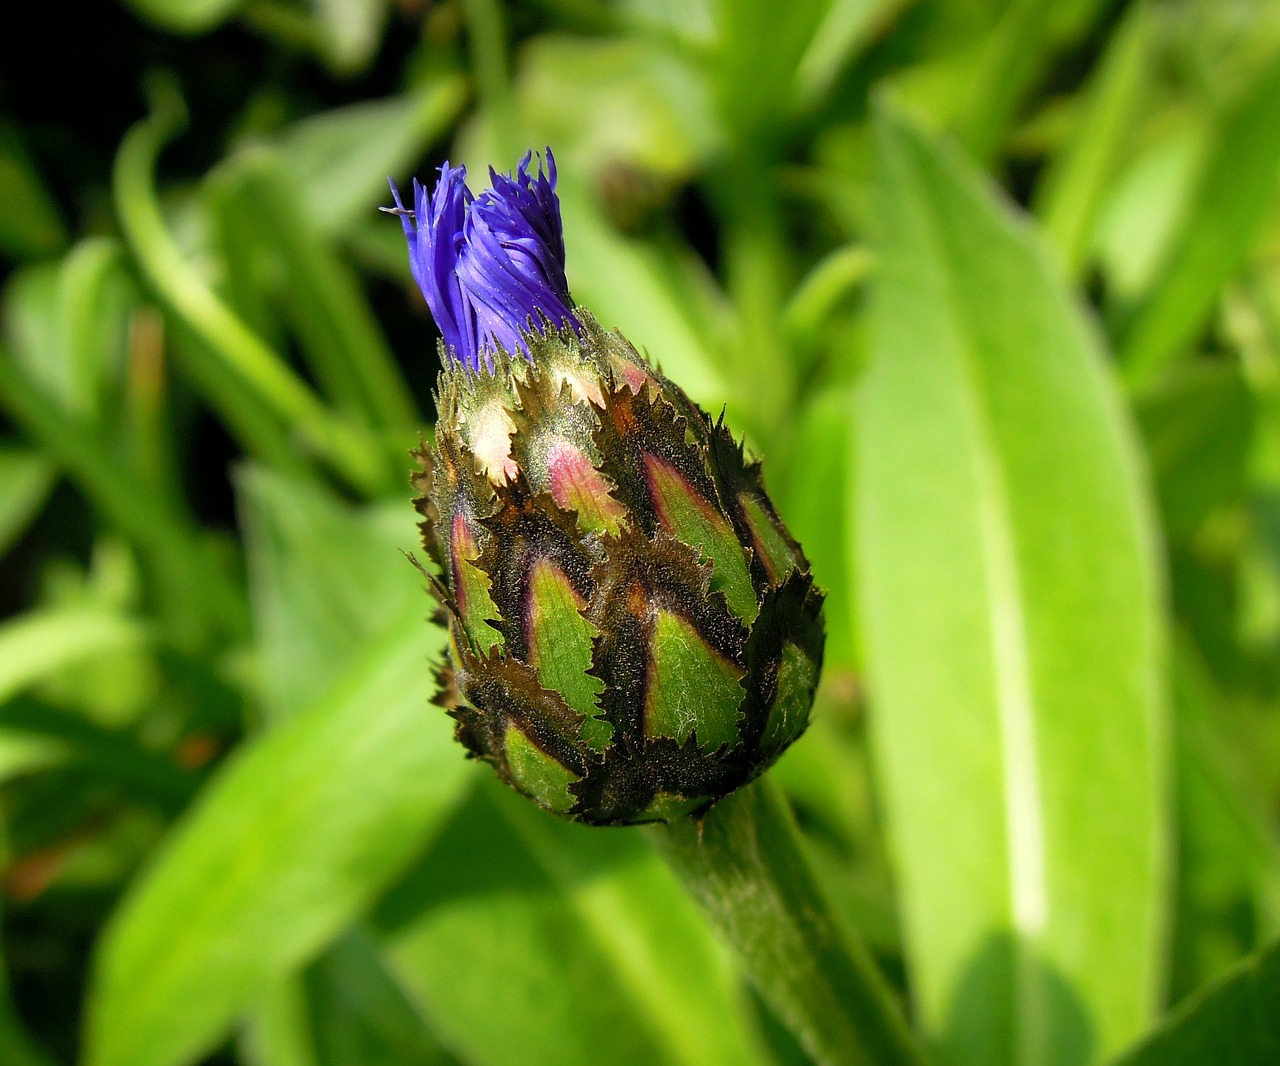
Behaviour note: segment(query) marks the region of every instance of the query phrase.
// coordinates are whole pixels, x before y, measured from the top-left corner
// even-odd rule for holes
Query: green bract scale
[[[804,730],[822,655],[821,601],[799,548],[782,525],[762,487],[757,464],[745,463],[741,447],[616,334],[606,334],[580,309],[581,334],[569,329],[527,336],[531,360],[498,352],[492,374],[447,364],[439,383],[436,444],[417,453],[424,469],[415,479],[425,544],[443,579],[432,582],[448,618],[449,649],[438,700],[458,722],[457,736],[472,754],[492,764],[503,779],[551,811],[596,824],[626,824],[698,812],[758,775]]]
[[[714,422],[619,335],[602,330],[588,313],[567,303],[558,327],[540,306],[510,347],[500,342],[472,349],[472,362],[449,335],[437,395],[439,418],[435,441],[415,453],[422,467],[415,478],[423,539],[436,571],[429,576],[450,636],[436,700],[457,720],[457,739],[519,791],[555,813],[592,824],[630,824],[698,814],[766,769],[805,730],[822,657],[821,593],[814,586],[806,561],[763,490],[758,463],[749,463],[722,422]],[[431,205],[418,203],[418,224]]]

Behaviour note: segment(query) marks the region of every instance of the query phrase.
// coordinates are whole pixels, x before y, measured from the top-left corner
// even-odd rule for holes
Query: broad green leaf
[[[1196,337],[1221,295],[1221,290],[1242,264],[1266,216],[1280,204],[1280,60],[1279,55],[1261,71],[1218,120],[1183,223],[1165,257],[1153,286],[1134,312],[1119,342],[1119,355],[1129,381],[1142,384]]]
[[[33,449],[0,446],[0,558],[4,555],[23,531],[45,501],[54,484],[56,469],[49,457]]]
[[[1241,964],[1226,977],[1180,1006],[1166,1023],[1137,1048],[1120,1059],[1113,1066],[1199,1066],[1208,1062],[1228,1066],[1255,1066],[1280,1061],[1280,946],[1274,946]]]
[[[440,634],[424,625],[421,604],[390,618],[385,628],[307,710],[248,745],[223,769],[172,833],[167,845],[119,907],[99,946],[88,1008],[86,1059],[87,1066],[171,1066],[192,1061],[216,1043],[236,1014],[279,979],[317,952],[406,866],[453,803],[467,768],[449,737],[445,717],[426,713],[429,684],[428,653],[438,647]]]
[[[638,834],[577,827],[547,815],[488,777],[421,865],[383,901],[375,920],[395,973],[448,1047],[476,1066],[546,1062],[561,1064],[751,1064],[760,1058],[745,1032],[733,980],[725,958],[668,871]]]
[[[1158,999],[1165,862],[1162,625],[1150,506],[1129,427],[1093,330],[1065,292],[1043,246],[960,158],[938,149],[887,111],[877,117],[879,263],[872,316],[873,354],[856,409],[856,566],[882,795],[898,866],[907,958],[918,1018],[945,1062],[1080,1064],[1112,1054],[1145,1029]]]

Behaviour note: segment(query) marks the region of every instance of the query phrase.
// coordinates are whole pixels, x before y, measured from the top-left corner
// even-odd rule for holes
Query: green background
[[[804,1064],[805,1052],[748,984],[643,831],[582,829],[549,818],[464,759],[430,698],[430,662],[443,644],[415,569],[408,450],[430,429],[437,334],[415,288],[386,185],[464,161],[476,190],[530,148],[556,151],[573,298],[631,340],[765,459],[765,483],[827,592],[827,663],[810,731],[770,773],[790,801],[823,892],[896,991],[931,1060],[943,1064],[1272,1063],[1280,1050],[1280,806],[1280,6],[1266,0],[521,0],[133,0],[84,6],[29,5],[32,27],[0,40],[0,852],[3,910],[0,1063],[98,1066],[597,1063]]]

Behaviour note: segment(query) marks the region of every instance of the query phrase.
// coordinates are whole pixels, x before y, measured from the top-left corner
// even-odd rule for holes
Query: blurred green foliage
[[[1268,0],[521,0],[125,0],[76,16],[76,108],[33,42],[67,38],[55,6],[0,41],[0,748],[4,968],[0,972],[0,1063],[98,1066],[599,1063],[804,1063],[804,1053],[743,979],[642,833],[583,829],[549,819],[464,762],[430,696],[429,660],[441,643],[415,570],[407,451],[430,426],[435,332],[409,276],[400,227],[377,212],[388,176],[428,180],[446,156],[480,176],[548,143],[558,156],[572,293],[765,455],[767,484],[828,592],[828,660],[813,729],[776,768],[826,893],[874,952],[938,1063],[1139,1063],[1276,1061],[1276,954],[1280,907],[1280,7]]]

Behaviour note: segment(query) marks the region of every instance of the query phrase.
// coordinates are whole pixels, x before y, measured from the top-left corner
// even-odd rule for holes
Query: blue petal
[[[439,326],[449,357],[478,372],[482,363],[492,369],[492,353],[497,347],[530,355],[522,333],[553,327],[582,328],[573,313],[564,267],[564,247],[554,157],[547,148],[547,171],[540,163],[536,177],[530,175],[531,151],[520,161],[514,177],[490,173],[492,188],[474,198],[465,184],[465,168],[441,167],[439,181],[429,197],[416,180],[414,212],[405,212],[393,181],[392,190],[409,246],[411,269]]]

